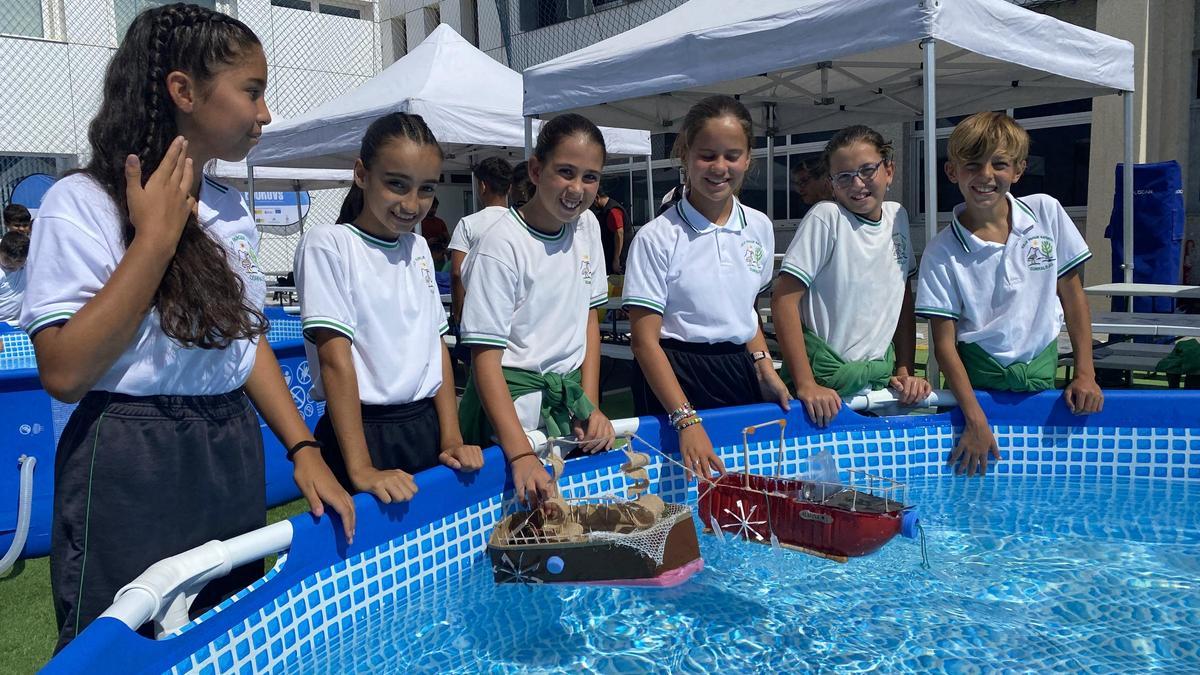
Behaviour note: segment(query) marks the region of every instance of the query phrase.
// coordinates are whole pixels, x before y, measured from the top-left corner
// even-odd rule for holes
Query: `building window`
[[[520,0],[520,13],[521,27],[523,31],[530,31],[542,28],[604,10],[631,3],[637,0]]]
[[[1029,134],[1031,142],[1026,171],[1011,191],[1017,197],[1040,193],[1048,194],[1062,203],[1066,208],[1087,206],[1092,99],[1081,100],[1015,109],[1011,113]],[[942,168],[947,160],[947,142],[954,125],[965,117],[957,117],[939,121],[937,149],[938,211],[945,218],[962,199],[958,187],[949,181]],[[917,161],[909,166],[915,168],[918,177],[911,213],[923,215],[925,206],[924,139],[918,132],[911,139],[910,149]]]
[[[121,41],[135,17],[141,12],[151,8],[159,7],[171,4],[178,0],[114,0],[114,12],[116,27],[116,34],[118,43]],[[215,0],[187,0],[192,3],[215,10]]]
[[[5,9],[0,12],[0,33],[12,35],[35,37],[44,37],[44,32],[42,0],[7,0]]]
[[[336,16],[355,19],[363,19],[363,6],[359,3],[348,0],[344,2],[325,2],[318,0],[271,0],[271,5],[278,7],[303,11],[311,11],[332,16]]]

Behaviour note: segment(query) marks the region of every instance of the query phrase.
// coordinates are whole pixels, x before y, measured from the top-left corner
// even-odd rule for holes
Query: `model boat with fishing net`
[[[901,502],[905,484],[862,471],[847,470],[847,479],[842,481],[830,455],[817,455],[819,470],[802,479],[729,472],[701,488],[698,508],[705,532],[738,537],[752,542],[775,545],[842,562],[877,551],[898,534],[911,538],[918,535],[919,521],[916,509]],[[744,429],[745,466],[749,466],[749,436],[762,427],[779,425],[781,433],[779,453],[783,453],[783,419]]]
[[[664,502],[661,498],[646,492],[649,486],[645,468],[649,460],[647,455],[626,450],[629,462],[620,468],[633,483],[628,489],[631,499],[570,500],[557,496],[544,500],[536,509],[516,511],[502,518],[491,534],[487,547],[496,583],[573,583],[670,587],[682,583],[703,568],[691,509],[685,505]],[[556,481],[562,470],[561,459],[551,456]]]

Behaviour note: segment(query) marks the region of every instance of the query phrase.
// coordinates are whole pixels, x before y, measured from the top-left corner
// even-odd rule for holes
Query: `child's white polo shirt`
[[[452,233],[448,248],[466,254],[470,252],[490,227],[508,214],[508,208],[500,206],[489,206],[472,214],[465,216],[460,220]]]
[[[408,232],[391,241],[377,238],[348,223],[318,226],[306,233],[296,253],[294,266],[309,364],[319,365],[318,350],[310,332],[318,328],[328,328],[349,337],[361,402],[374,405],[408,403],[434,396],[442,384],[442,335],[449,330],[435,279],[433,259],[424,237]],[[326,400],[320,367],[314,371],[314,399]]]
[[[662,315],[661,337],[696,343],[731,342],[744,345],[754,338],[760,326],[755,307],[755,298],[770,286],[773,273],[774,233],[772,222],[765,214],[745,206],[735,199],[730,217],[722,227],[716,225],[699,213],[686,197],[670,209],[640,229],[632,244],[627,261],[622,304],[626,307],[646,308]]]
[[[0,268],[0,320],[7,321],[14,321],[19,318],[26,282],[26,273],[24,267],[18,270],[6,271]]]
[[[893,340],[908,280],[916,272],[906,209],[896,202],[883,202],[881,220],[873,221],[850,211],[833,201],[823,201],[814,206],[802,220],[784,257],[780,273],[796,277],[809,288],[800,304],[804,325],[827,342],[834,351],[846,361],[873,360],[883,358]]]
[[[588,210],[550,236],[529,226],[515,209],[509,209],[507,216],[495,223],[475,246],[465,262],[464,281],[467,288],[459,339],[463,344],[505,347],[502,366],[542,373],[566,374],[580,367],[584,360],[589,312],[607,301],[607,276],[597,220]]]
[[[1059,202],[1049,195],[1037,194],[1017,199],[1008,193],[1012,228],[1006,243],[985,242],[974,235],[958,221],[965,204],[955,208],[952,224],[939,233],[927,247],[921,264],[915,312],[924,316],[952,318],[957,321],[957,341],[977,344],[1004,366],[1030,361],[1056,339],[1063,327],[1063,312],[1057,296],[1057,280],[1092,256],[1083,238]]]
[[[83,173],[66,176],[48,190],[38,214],[38,226],[34,228],[27,268],[27,284],[20,324],[31,336],[49,326],[66,322],[102,289],[125,254],[123,226],[115,203],[95,180]],[[236,340],[224,349],[184,348],[162,332],[158,311],[152,308],[141,322],[131,342],[92,389],[132,395],[207,395],[229,392],[243,386],[253,367],[257,340]],[[266,282],[257,262],[259,234],[241,193],[206,176],[202,178],[197,208],[199,226],[225,249],[228,263],[243,280],[245,304],[260,309],[264,306]]]

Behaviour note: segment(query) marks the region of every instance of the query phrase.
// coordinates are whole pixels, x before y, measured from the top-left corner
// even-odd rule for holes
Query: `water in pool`
[[[875,555],[843,565],[765,546],[700,537],[707,569],[682,586],[667,590],[495,585],[485,559],[448,586],[414,595],[342,633],[298,665],[305,672],[622,672],[984,671],[1197,672],[1200,665],[1200,484],[1145,480],[1014,477],[974,479],[935,477],[910,481],[910,501],[921,507],[932,569],[922,570],[918,544],[898,538]]]

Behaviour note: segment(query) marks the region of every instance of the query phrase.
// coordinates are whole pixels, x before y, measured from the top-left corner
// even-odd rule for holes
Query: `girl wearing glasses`
[[[674,149],[685,167],[686,183],[682,200],[645,226],[634,240],[628,257],[623,303],[630,313],[633,351],[638,365],[632,386],[636,415],[669,413],[669,421],[678,432],[681,454],[691,474],[704,479],[724,469],[695,410],[776,400],[787,410],[789,393],[774,369],[753,303],[770,285],[773,274],[774,236],[772,222],[765,214],[743,205],[736,197],[750,164],[752,120],[745,106],[729,96],[711,96],[694,105],[686,115]]]
[[[905,405],[923,400],[931,390],[929,383],[913,375],[915,352],[915,321],[910,280],[916,273],[906,210],[898,203],[884,200],[894,176],[892,145],[867,126],[856,125],[841,130],[826,144],[821,163],[828,168],[835,202],[820,202],[807,213],[788,248],[772,298],[773,316],[785,363],[795,382],[797,396],[816,425],[825,426],[838,414],[844,397],[891,386]]]

